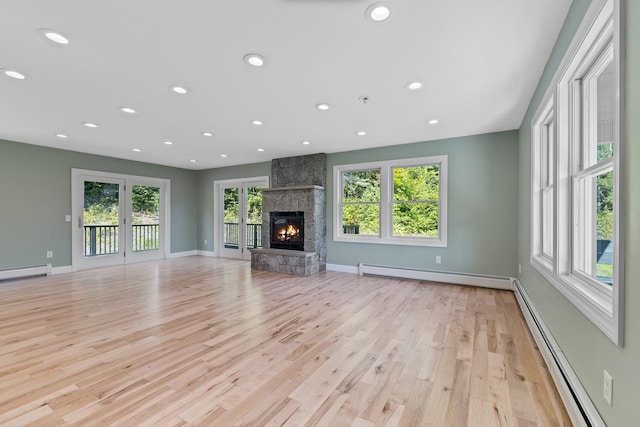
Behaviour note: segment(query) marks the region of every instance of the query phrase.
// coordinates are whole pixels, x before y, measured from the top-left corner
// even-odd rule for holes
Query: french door
[[[216,246],[221,257],[251,260],[250,250],[262,247],[262,189],[268,187],[268,178],[263,177],[250,179],[215,181],[214,186],[216,192],[215,199],[216,212],[215,219],[216,224],[215,228],[217,237]]]
[[[168,181],[156,179],[78,170],[73,169],[72,174],[72,216],[73,266],[74,270],[103,266],[162,259],[166,257],[168,246],[165,237],[166,222],[165,218]]]

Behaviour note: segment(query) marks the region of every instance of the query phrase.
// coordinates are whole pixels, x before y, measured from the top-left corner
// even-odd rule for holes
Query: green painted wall
[[[211,251],[215,250],[214,244],[215,240],[214,235],[214,181],[219,180],[224,180],[248,178],[265,176],[270,177],[271,171],[271,161],[259,163],[212,169],[199,171],[198,179],[199,185],[198,197],[199,205],[199,216],[198,222],[199,226],[198,247],[200,250]],[[203,243],[206,239],[208,244]]]
[[[517,223],[518,135],[517,131],[504,132],[346,152],[328,155],[327,204],[327,263],[354,266],[360,262],[414,268],[504,276],[515,276],[517,272]],[[428,156],[433,155],[448,155],[448,248],[437,248],[337,242],[333,242],[333,166],[345,164]],[[435,264],[435,255],[442,256],[442,264]]]
[[[516,275],[518,261],[522,266],[521,281],[607,424],[611,426],[635,426],[637,393],[640,388],[640,310],[640,294],[636,283],[640,272],[640,239],[640,192],[630,190],[640,188],[640,141],[640,67],[640,0],[623,0],[627,7],[627,126],[627,141],[624,159],[625,244],[624,249],[626,293],[625,346],[621,348],[613,344],[529,265],[530,195],[530,121],[589,4],[590,0],[574,0],[568,16],[519,132],[515,131],[332,154],[328,155],[327,200],[327,263],[356,266],[360,262],[495,275]],[[5,141],[0,140],[0,269],[44,264],[46,250],[54,250],[53,266],[71,265],[71,224],[64,221],[64,215],[70,213],[70,189],[71,167],[171,179],[171,251],[214,250],[213,210],[213,180],[270,175],[270,162],[197,172]],[[447,248],[430,248],[332,242],[333,212],[333,165],[435,155],[449,155],[449,244]],[[614,376],[613,409],[602,398],[602,372],[604,368]],[[442,255],[442,265],[434,264],[435,255]]]
[[[193,171],[74,152],[0,140],[0,269],[5,269],[44,264],[50,261],[54,267],[71,265],[71,223],[65,221],[65,215],[71,213],[71,169],[75,168],[169,179],[171,180],[171,252],[197,250],[197,224],[195,220],[198,214],[197,185],[197,172]],[[54,251],[54,259],[46,260],[46,250]]]
[[[621,0],[627,6],[626,21],[627,28],[626,103],[627,118],[625,154],[623,158],[623,200],[626,205],[624,225],[625,229],[624,259],[625,267],[625,345],[621,348],[615,345],[530,266],[530,157],[531,120],[589,4],[590,0],[574,0],[567,19],[520,129],[519,172],[519,261],[522,265],[521,281],[561,348],[607,425],[624,427],[638,424],[637,394],[640,389],[640,310],[640,293],[638,288],[640,249],[640,171],[637,165],[640,160],[640,68],[640,0]],[[608,405],[602,396],[603,372],[605,368],[613,377],[613,408]]]

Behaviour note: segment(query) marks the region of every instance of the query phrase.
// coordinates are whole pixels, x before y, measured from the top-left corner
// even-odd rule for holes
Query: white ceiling
[[[0,5],[0,68],[19,71],[28,77],[18,81],[0,73],[0,135],[2,139],[192,169],[202,169],[259,162],[277,158],[320,152],[328,153],[514,129],[518,128],[570,5],[570,0],[388,0],[392,18],[380,24],[365,18],[365,10],[376,0],[172,0],[1,0]],[[44,27],[68,35],[69,45],[56,45],[37,32]],[[248,52],[264,55],[267,64],[257,69],[242,61]],[[187,95],[174,94],[168,87],[178,84],[191,89]],[[411,81],[421,81],[425,86],[413,93],[405,87]],[[138,114],[125,114],[118,109],[124,106],[136,108]],[[318,111],[316,103],[329,103],[329,111]],[[96,122],[100,128],[88,129],[81,122]],[[358,99],[364,94],[372,99],[366,105]],[[255,118],[264,122],[261,127],[250,124]],[[55,136],[57,132],[69,135],[65,140]],[[202,131],[212,131],[212,137],[201,136]],[[432,118],[440,121],[435,125],[427,124]],[[363,129],[367,136],[355,135]]]

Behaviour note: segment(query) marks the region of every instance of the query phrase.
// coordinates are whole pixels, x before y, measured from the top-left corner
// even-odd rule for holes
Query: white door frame
[[[222,189],[235,187],[240,188],[244,186],[256,185],[262,185],[267,189],[269,186],[269,176],[261,176],[257,177],[252,177],[236,179],[214,180],[214,252],[217,257],[229,257],[230,253],[224,250],[224,236],[222,231],[223,227],[223,212],[224,206],[222,194]],[[244,207],[244,200],[240,200],[239,205],[240,215],[243,216],[246,214]],[[245,259],[250,259],[249,253],[244,253],[240,251],[240,258]],[[241,235],[244,235],[244,231],[246,227],[242,227]],[[245,238],[240,241],[244,242]]]
[[[115,265],[130,262],[140,262],[155,259],[166,259],[170,251],[170,180],[165,179],[122,174],[100,171],[71,168],[71,194],[72,230],[71,236],[72,240],[72,271],[104,265]],[[144,185],[160,187],[160,248],[158,252],[134,254],[131,249],[130,237],[122,240],[128,256],[121,260],[104,258],[104,261],[93,262],[88,265],[83,262],[85,258],[83,254],[83,212],[84,190],[82,184],[86,178],[100,180],[122,180],[129,189],[133,185]],[[125,204],[122,215],[126,215],[127,225],[131,224],[131,203],[130,190],[123,193]],[[121,227],[123,234],[126,227]]]

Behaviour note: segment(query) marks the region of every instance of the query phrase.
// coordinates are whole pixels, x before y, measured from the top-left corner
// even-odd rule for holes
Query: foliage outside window
[[[432,157],[361,164],[334,166],[335,187],[335,215],[334,240],[345,241],[433,246],[446,246],[446,156]]]
[[[246,187],[247,197],[246,207],[247,211],[247,224],[262,224],[262,186]],[[225,223],[239,223],[239,188],[237,187],[224,188],[223,202],[224,210],[224,217],[223,219]]]
[[[395,236],[438,237],[439,227],[439,164],[406,168],[393,168],[393,228],[391,233]]]
[[[378,169],[360,171],[346,172],[342,175],[343,183],[342,215],[343,231],[350,234],[371,235],[379,236],[380,230],[380,170]]]
[[[561,72],[532,122],[531,264],[614,342],[622,344],[622,278],[619,252],[621,247],[620,200],[620,161],[622,120],[620,102],[621,85],[620,70],[620,31],[617,23],[619,11],[614,0],[595,0],[586,16],[585,20],[560,68]]]
[[[118,225],[120,196],[118,184],[90,181],[86,181],[84,185],[84,212],[83,223],[87,225]],[[132,185],[132,218],[133,224],[145,224],[150,222],[159,223],[160,188],[148,186]]]
[[[119,225],[119,209],[120,203],[119,186],[118,184],[89,181],[84,182],[84,202],[83,223],[86,225]]]

